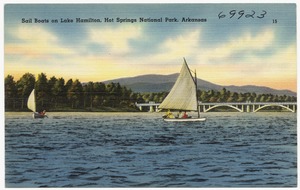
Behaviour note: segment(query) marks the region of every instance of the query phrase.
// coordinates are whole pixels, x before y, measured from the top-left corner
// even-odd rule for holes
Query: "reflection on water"
[[[297,149],[296,114],[292,113],[206,113],[207,121],[198,123],[169,123],[161,120],[161,113],[49,113],[49,119],[32,119],[30,113],[5,113],[5,167],[6,187],[297,187]]]

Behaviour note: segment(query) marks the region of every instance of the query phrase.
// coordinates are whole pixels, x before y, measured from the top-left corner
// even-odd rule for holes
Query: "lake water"
[[[48,113],[49,118],[43,119],[31,119],[31,113],[5,113],[5,177],[6,187],[166,187],[297,187],[297,113],[208,113],[202,114],[208,121],[197,123],[178,123],[164,122],[161,118],[162,113]]]

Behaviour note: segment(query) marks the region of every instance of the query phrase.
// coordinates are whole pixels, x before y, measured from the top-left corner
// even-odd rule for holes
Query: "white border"
[[[147,3],[151,4],[180,3],[217,3],[215,4],[224,3],[252,3],[250,4],[259,3],[295,3],[297,8],[296,7],[297,15],[297,78],[297,92],[298,94],[300,85],[298,80],[299,74],[299,65],[298,67],[299,59],[299,46],[298,48],[299,40],[299,23],[298,25],[299,17],[299,5],[296,0],[232,0],[197,0],[199,1],[191,0],[157,0],[149,1],[141,0],[143,1],[131,0],[103,0],[99,1],[93,0],[67,0],[53,1],[45,0],[47,1],[33,0],[29,1],[19,0],[1,0],[0,17],[0,30],[2,35],[1,38],[2,42],[0,46],[1,52],[2,52],[0,74],[3,77],[0,77],[0,90],[1,94],[0,103],[0,113],[2,117],[0,119],[1,122],[0,127],[1,128],[0,135],[1,133],[0,150],[1,154],[0,159],[0,169],[1,167],[0,176],[0,188],[5,190],[5,159],[4,155],[5,151],[5,143],[4,136],[5,138],[4,109],[4,51],[4,8],[5,4],[30,4],[34,3],[39,4],[86,4],[93,3],[97,4],[106,3],[112,4],[111,3],[119,4],[117,3]],[[299,161],[300,161],[299,156],[299,139],[298,126],[299,112],[297,112],[297,170],[298,179],[297,182],[297,188],[263,188],[273,190],[278,189],[286,189],[284,190],[293,189],[298,189],[300,184]],[[92,189],[90,188],[50,188],[53,189],[61,189],[65,190],[70,189],[72,190],[77,189]],[[242,189],[248,190],[259,189],[263,189],[261,188],[233,188],[237,190]],[[17,189],[29,189],[27,188],[7,188],[12,190]],[[144,188],[148,190],[155,189],[164,189],[162,188]],[[226,189],[231,189],[229,188],[212,188],[220,190]],[[168,188],[168,190],[178,189],[180,188]],[[50,189],[48,188],[37,188],[40,189]],[[196,189],[194,188],[183,188],[186,189]],[[203,189],[213,189],[211,188],[200,188]],[[111,188],[100,188],[103,189],[111,189]],[[119,188],[112,188],[115,189]]]

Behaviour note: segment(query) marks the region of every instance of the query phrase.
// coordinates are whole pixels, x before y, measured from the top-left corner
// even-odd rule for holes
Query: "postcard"
[[[271,188],[276,187],[297,188],[297,28],[295,3],[271,3],[265,4],[223,3],[159,3],[117,3],[65,4],[9,3],[4,5],[4,37],[5,165],[5,188],[40,188],[45,187],[100,188],[131,187],[152,188],[170,187],[177,188]]]

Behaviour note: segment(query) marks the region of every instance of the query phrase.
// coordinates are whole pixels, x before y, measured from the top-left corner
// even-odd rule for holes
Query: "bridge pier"
[[[149,112],[154,112],[154,110],[153,106],[150,106]]]
[[[204,104],[203,108],[203,112],[206,112],[206,106]]]
[[[158,112],[158,106],[150,106],[149,111],[150,112]]]
[[[296,112],[296,106],[294,104],[292,107],[293,112]]]
[[[138,106],[139,110],[142,111],[142,106]]]

